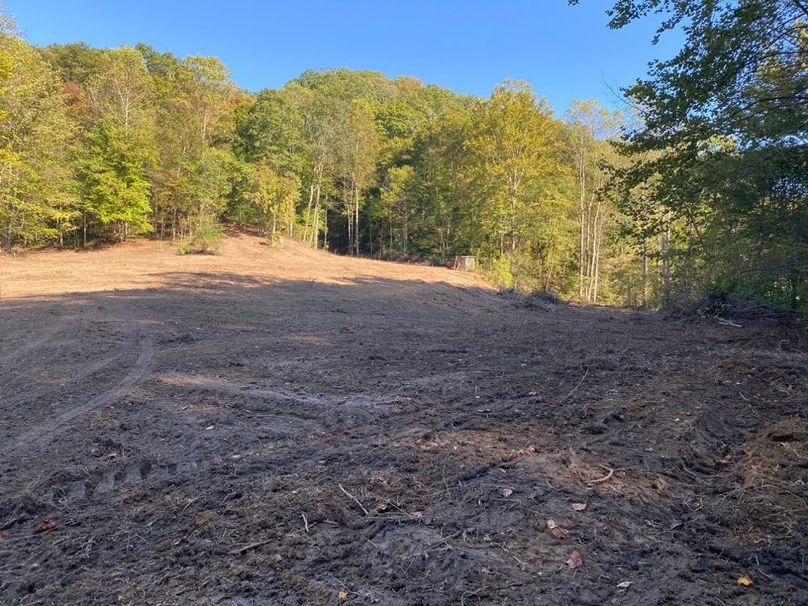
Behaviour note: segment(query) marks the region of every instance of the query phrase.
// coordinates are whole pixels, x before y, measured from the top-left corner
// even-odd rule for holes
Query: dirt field
[[[554,605],[808,605],[808,352],[794,328],[743,319],[743,327],[611,309],[592,309],[498,295],[470,275],[443,269],[336,257],[288,243],[272,249],[247,236],[229,238],[220,256],[180,257],[171,246],[145,241],[92,253],[44,253],[0,260],[0,604],[300,605],[304,604],[459,605],[494,604]]]

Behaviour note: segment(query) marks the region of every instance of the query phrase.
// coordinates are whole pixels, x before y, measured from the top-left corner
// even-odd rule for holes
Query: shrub
[[[513,276],[511,272],[511,261],[509,257],[503,254],[503,255],[485,259],[482,264],[483,273],[487,281],[500,290],[510,290],[513,286]]]
[[[180,245],[178,249],[179,254],[218,254],[224,235],[222,227],[214,223],[200,226],[191,237],[184,240]]]

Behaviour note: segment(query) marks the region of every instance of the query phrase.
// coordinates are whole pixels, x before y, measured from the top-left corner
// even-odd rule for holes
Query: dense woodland
[[[648,77],[626,90],[627,111],[612,113],[592,101],[577,102],[559,115],[526,83],[505,82],[484,99],[469,97],[407,77],[390,79],[377,72],[340,69],[305,72],[281,88],[252,94],[237,88],[223,63],[212,57],[177,57],[145,45],[99,50],[80,43],[37,48],[27,43],[4,18],[0,42],[0,241],[6,251],[43,246],[80,247],[125,240],[137,234],[180,242],[214,239],[222,223],[256,229],[274,241],[283,235],[346,254],[443,262],[459,254],[477,254],[488,277],[501,287],[523,290],[547,289],[581,301],[654,307],[714,292],[735,293],[773,304],[805,309],[808,295],[808,35],[806,7],[798,0],[718,2],[658,0],[620,0],[610,12],[614,29],[660,9],[668,17],[659,30],[685,26],[686,44],[673,60],[653,64]]]

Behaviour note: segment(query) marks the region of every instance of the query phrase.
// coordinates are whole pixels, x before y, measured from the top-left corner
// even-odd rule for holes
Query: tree
[[[10,248],[17,243],[27,245],[40,244],[63,233],[61,229],[67,229],[74,217],[74,201],[68,172],[64,168],[70,131],[58,79],[51,69],[34,48],[16,36],[11,22],[0,20],[0,112],[0,226],[2,230],[4,248]]]
[[[153,115],[150,104],[152,82],[141,54],[133,48],[124,47],[105,53],[98,72],[87,85],[93,119],[78,155],[78,174],[83,205],[83,241],[86,245],[88,224],[92,222],[112,229],[111,236],[117,239],[127,239],[131,233],[151,232],[150,184],[147,178],[147,169],[153,158]]]
[[[578,295],[581,300],[593,303],[597,302],[600,283],[601,261],[606,226],[610,220],[613,210],[606,202],[604,188],[606,181],[606,168],[611,149],[608,139],[616,138],[622,117],[607,111],[595,101],[574,101],[566,113],[566,120],[569,125],[568,136],[572,150],[577,177],[579,234],[578,279]]]
[[[805,27],[808,9],[801,0],[721,0],[709,3],[692,0],[618,0],[610,12],[610,26],[617,29],[652,12],[667,15],[656,36],[675,27],[683,27],[685,43],[674,59],[653,62],[649,76],[629,87],[625,93],[642,114],[642,124],[628,133],[619,151],[634,162],[617,174],[624,193],[645,182],[650,196],[664,208],[658,230],[670,245],[677,229],[681,232],[680,247],[668,246],[664,255],[670,283],[685,291],[706,286],[753,295],[769,301],[804,307],[808,289],[808,72],[808,38]]]
[[[528,207],[537,201],[525,196],[531,181],[551,176],[562,169],[559,156],[559,130],[545,101],[537,101],[529,85],[522,83],[510,82],[495,89],[490,99],[481,105],[478,132],[469,143],[469,148],[485,162],[485,179],[491,185],[489,217],[493,234],[499,241],[500,252],[514,253],[519,246],[527,226],[524,220]]]
[[[360,237],[359,224],[364,192],[370,186],[376,165],[378,138],[370,105],[362,100],[355,100],[347,109],[347,118],[343,124],[343,131],[340,136],[339,147],[337,153],[337,170],[342,183],[343,211],[347,219],[348,248],[351,254],[358,255],[360,250]]]
[[[157,159],[151,171],[155,220],[159,223],[161,237],[169,228],[173,237],[179,233],[192,235],[198,226],[217,221],[226,206],[234,162],[230,149],[233,139],[229,132],[235,127],[230,117],[238,106],[231,103],[236,96],[226,68],[217,59],[201,57],[179,59],[168,53],[161,54],[141,44],[138,48],[152,77],[154,105]]]
[[[239,198],[254,210],[255,223],[261,230],[263,234],[274,240],[276,234],[282,230],[289,235],[294,235],[295,206],[299,198],[299,183],[295,177],[286,177],[278,174],[269,163],[263,162],[255,165],[245,165],[242,183],[239,193]]]
[[[150,185],[144,174],[144,166],[147,160],[137,140],[129,137],[123,125],[102,121],[87,136],[80,157],[79,179],[84,211],[87,217],[84,222],[85,232],[84,241],[86,245],[86,230],[88,221],[93,220],[104,226],[112,226],[114,238],[124,240],[132,233],[144,233],[153,230],[148,218],[151,210],[149,202]]]

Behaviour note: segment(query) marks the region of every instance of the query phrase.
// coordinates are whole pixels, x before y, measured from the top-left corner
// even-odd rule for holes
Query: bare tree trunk
[[[665,222],[665,230],[663,234],[662,244],[663,260],[663,296],[665,305],[668,305],[670,301],[670,247],[671,229],[670,212],[668,212]]]
[[[353,216],[352,209],[349,209],[349,212],[347,216],[347,225],[348,247],[348,254],[351,255],[353,254],[353,224],[352,226]]]
[[[313,238],[314,248],[317,249],[319,244],[319,223],[320,201],[321,185],[318,183],[316,191],[316,194],[314,210],[314,217]]]
[[[642,276],[642,306],[647,309],[648,306],[648,281],[649,261],[647,247],[647,242],[644,237],[643,241],[642,256],[643,263]]]
[[[586,228],[586,202],[586,177],[585,152],[583,146],[584,144],[582,140],[579,156],[579,225],[580,229],[579,256],[579,298],[583,299],[584,295],[584,286],[586,259],[585,232]]]
[[[314,181],[312,178],[312,182],[310,185],[310,189],[308,201],[306,209],[304,230],[303,239],[304,244],[308,244],[308,239],[310,219],[315,187]]]
[[[601,217],[597,229],[597,233],[596,244],[594,252],[595,257],[594,270],[594,285],[592,303],[597,303],[599,286],[600,263],[603,232],[605,220],[601,213]],[[600,203],[599,205],[598,212],[600,212]]]
[[[402,224],[403,240],[403,253],[406,255],[408,252],[408,241],[409,237],[408,226],[409,228],[408,219],[408,210],[406,202],[403,209],[403,220]]]
[[[357,257],[359,254],[359,193],[358,184],[354,181],[353,189],[354,203],[354,229],[355,233],[354,240],[354,246],[355,248],[354,253]]]

